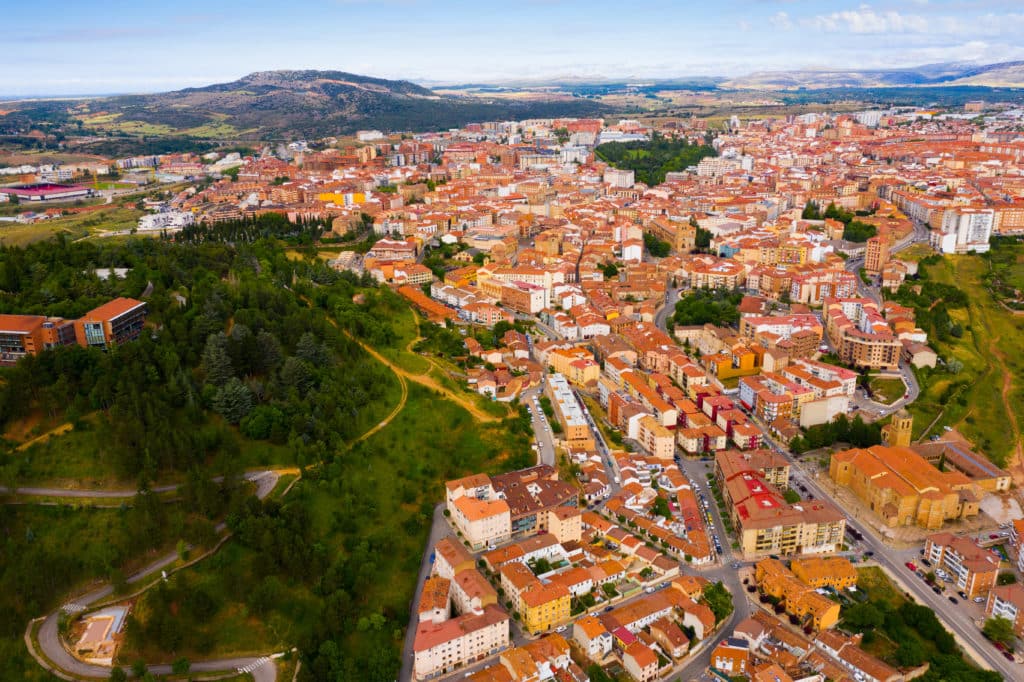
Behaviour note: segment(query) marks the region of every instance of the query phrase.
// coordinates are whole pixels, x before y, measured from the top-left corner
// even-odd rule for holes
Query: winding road
[[[59,633],[60,614],[67,610],[80,611],[101,603],[114,593],[113,585],[107,584],[68,600],[66,604],[44,617],[37,636],[40,652],[35,651],[27,631],[25,640],[30,652],[43,667],[60,676],[72,675],[79,677],[109,679],[111,667],[85,663],[72,656],[63,645]],[[256,657],[240,657],[192,663],[192,672],[234,672],[246,667],[257,682],[273,682],[276,678],[276,667],[269,656]],[[132,496],[132,491],[69,491],[41,488],[17,488],[19,494],[38,494],[50,496],[83,497]],[[177,551],[167,553],[127,579],[129,585],[142,584],[145,580],[172,565],[179,559]],[[279,480],[279,472],[269,470],[246,473],[244,478],[256,484],[256,494],[261,500],[271,493]],[[231,535],[225,535],[211,551],[170,572],[190,566],[215,552]],[[156,675],[165,675],[172,673],[170,665],[153,665],[148,669]],[[223,532],[227,527],[222,523],[217,526],[217,532]],[[168,490],[174,490],[178,486],[164,486]],[[29,631],[38,620],[29,625]],[[67,493],[83,493],[76,495],[67,495]]]

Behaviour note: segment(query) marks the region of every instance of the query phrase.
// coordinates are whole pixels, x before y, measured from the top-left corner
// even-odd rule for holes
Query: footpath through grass
[[[962,337],[947,341],[932,340],[938,354],[947,364],[953,362],[958,371],[952,372],[941,366],[916,371],[922,389],[920,397],[908,407],[915,418],[914,437],[922,438],[941,433],[943,425],[957,428],[997,465],[1007,466],[1021,442],[1020,424],[1024,422],[1024,353],[1020,352],[1024,317],[1015,316],[997,303],[983,281],[989,271],[988,259],[978,256],[951,256],[926,266],[929,277],[936,281],[957,286],[965,292],[968,302],[966,309],[950,309],[950,318],[963,329]]]

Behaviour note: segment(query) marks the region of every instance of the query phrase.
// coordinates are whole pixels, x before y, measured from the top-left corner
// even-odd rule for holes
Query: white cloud
[[[793,23],[787,12],[779,11],[776,14],[769,18],[769,23],[778,30],[785,31],[791,30],[793,27]]]
[[[825,32],[844,32],[860,34],[903,33],[929,33],[929,20],[919,15],[903,14],[896,11],[877,12],[869,6],[863,5],[855,10],[840,11],[812,17],[803,22],[808,27]]]
[[[801,26],[822,32],[856,34],[900,34],[963,35],[978,36],[1015,35],[1024,29],[1024,14],[1018,13],[995,14],[989,13],[971,16],[905,14],[895,10],[878,11],[865,3],[855,9],[839,11],[814,16],[799,20]]]

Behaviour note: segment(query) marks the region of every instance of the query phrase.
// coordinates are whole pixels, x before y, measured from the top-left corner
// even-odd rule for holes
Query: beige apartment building
[[[499,652],[509,645],[509,615],[497,606],[489,605],[479,614],[471,613],[438,623],[427,620],[418,625],[413,647],[414,657],[414,673],[417,680],[423,680],[449,673],[462,666],[482,659]]]

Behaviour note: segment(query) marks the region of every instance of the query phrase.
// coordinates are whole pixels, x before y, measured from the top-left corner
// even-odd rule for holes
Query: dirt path
[[[408,397],[408,385],[404,376],[396,373],[396,377],[400,383],[401,393],[400,401],[397,405],[387,417],[375,426],[358,438],[356,442],[362,442],[369,438],[386,426],[393,420],[406,405]]]
[[[65,423],[41,435],[23,443],[17,446],[16,451],[24,451],[33,445],[44,441],[54,436],[62,435],[72,430],[74,426],[70,423]]]
[[[374,349],[344,330],[342,331],[357,343],[368,353],[377,360],[390,368],[400,379],[403,377],[430,389],[441,393],[447,398],[464,408],[480,422],[488,423],[498,421],[498,418],[486,413],[470,400],[448,389],[428,374],[417,375],[407,371],[393,363]]]
[[[384,426],[404,407],[408,392],[405,379],[411,380],[427,388],[440,393],[453,402],[467,410],[474,418],[483,423],[493,423],[500,419],[483,411],[473,402],[465,397],[454,392],[441,384],[428,374],[414,374],[400,367],[371,347],[342,328],[342,332],[377,360],[388,367],[396,376],[402,385],[403,399],[399,402],[399,407],[392,411],[391,415],[359,439],[363,440],[368,437]],[[336,321],[328,314],[327,319],[334,328],[340,329]],[[312,306],[311,302],[303,296],[303,301],[308,305]],[[417,316],[417,329],[419,324]]]
[[[989,351],[998,362],[1002,370],[1001,397],[1015,447],[1013,457],[1009,467],[1013,475],[1014,480],[1018,487],[1024,485],[1024,445],[1017,416],[1014,411],[1010,398],[1013,387],[1012,374],[1007,370],[1005,353],[999,347],[1000,338],[994,338],[989,345]]]

